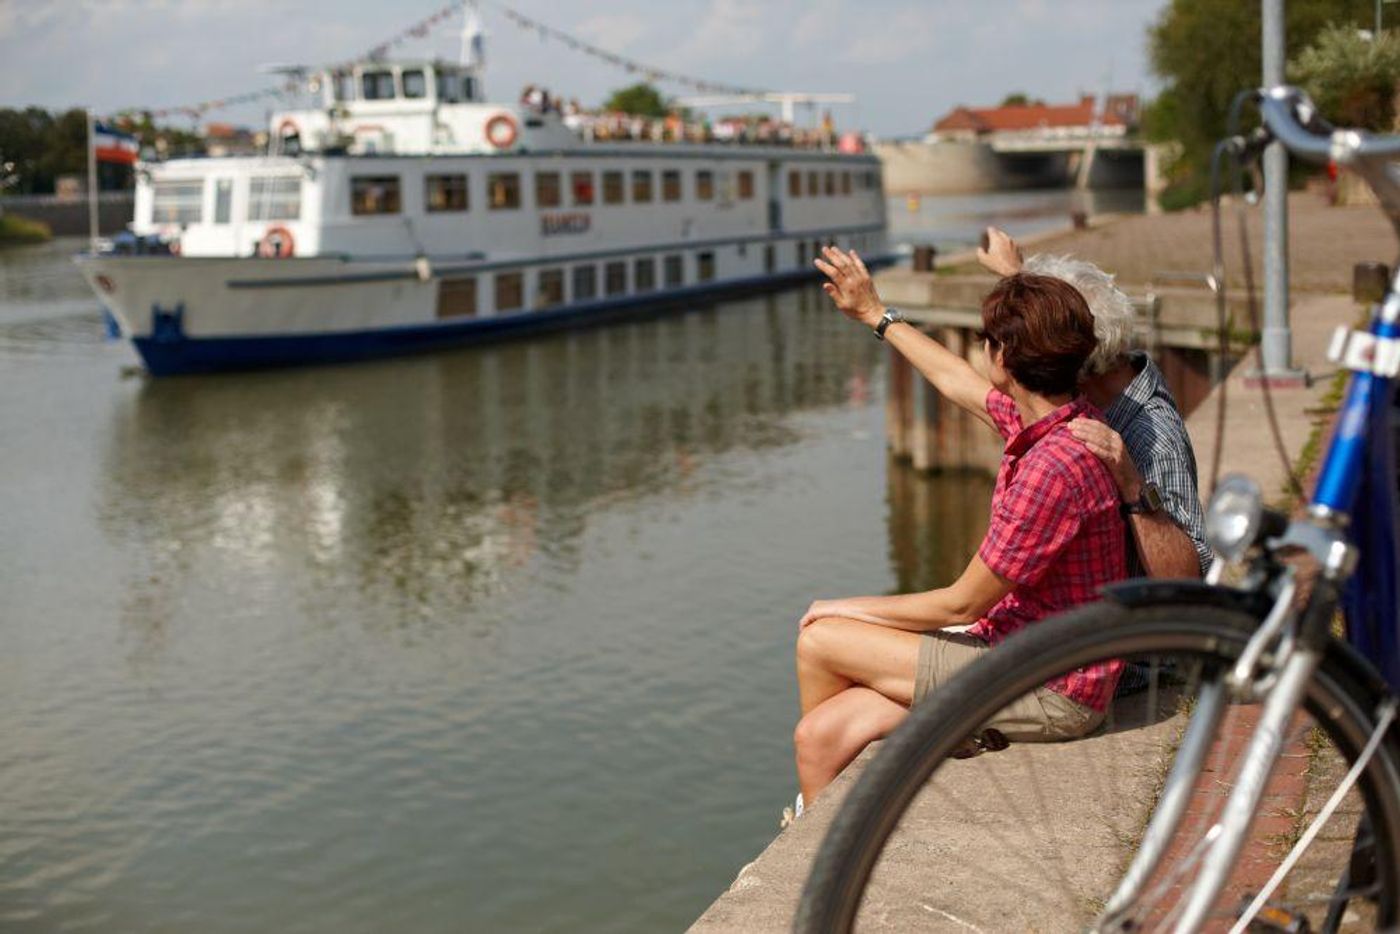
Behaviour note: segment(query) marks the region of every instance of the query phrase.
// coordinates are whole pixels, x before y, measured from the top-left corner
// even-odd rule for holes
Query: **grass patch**
[[[52,232],[48,225],[41,222],[32,220],[12,214],[0,214],[0,246],[40,243],[52,239]]]

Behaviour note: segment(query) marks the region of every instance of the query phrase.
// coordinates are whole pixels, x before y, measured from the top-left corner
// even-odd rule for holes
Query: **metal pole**
[[[1291,366],[1291,332],[1288,319],[1288,230],[1287,207],[1288,163],[1287,153],[1282,144],[1274,142],[1264,152],[1265,205],[1264,284],[1264,325],[1261,337],[1262,377],[1267,378],[1295,378],[1300,375]],[[1262,35],[1263,85],[1271,87],[1284,83],[1285,45],[1283,0],[1263,0]]]
[[[90,250],[93,254],[97,254],[97,243],[99,234],[98,215],[97,167],[95,152],[95,120],[90,109],[86,111],[87,117],[87,174]]]

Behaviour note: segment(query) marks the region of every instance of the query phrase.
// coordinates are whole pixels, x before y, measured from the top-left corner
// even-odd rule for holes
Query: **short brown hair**
[[[980,335],[1002,349],[1004,368],[1026,389],[1042,395],[1058,395],[1076,392],[1078,376],[1086,360],[1096,346],[1093,317],[1084,298],[1074,287],[1060,279],[1023,273],[1003,278],[985,298],[982,305],[983,328]]]

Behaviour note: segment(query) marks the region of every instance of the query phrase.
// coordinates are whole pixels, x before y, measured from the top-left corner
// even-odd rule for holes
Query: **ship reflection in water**
[[[99,328],[94,311],[0,294],[0,410],[16,432],[1,456],[0,506],[18,531],[4,548],[0,674],[0,928],[241,931],[656,930],[686,926],[772,836],[776,811],[791,794],[790,733],[797,705],[790,660],[796,619],[811,597],[935,585],[960,569],[985,518],[988,479],[914,476],[888,463],[882,443],[883,347],[834,313],[818,291],[805,289],[653,320],[447,354],[352,366],[161,381],[119,378],[125,346],[65,340],[76,328]]]

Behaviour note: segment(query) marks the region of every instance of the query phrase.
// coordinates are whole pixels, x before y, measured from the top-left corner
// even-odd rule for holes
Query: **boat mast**
[[[485,68],[485,32],[482,26],[477,5],[474,1],[464,7],[464,21],[461,38],[460,64],[464,72],[472,79],[473,99],[477,101],[484,100],[482,78]]]

